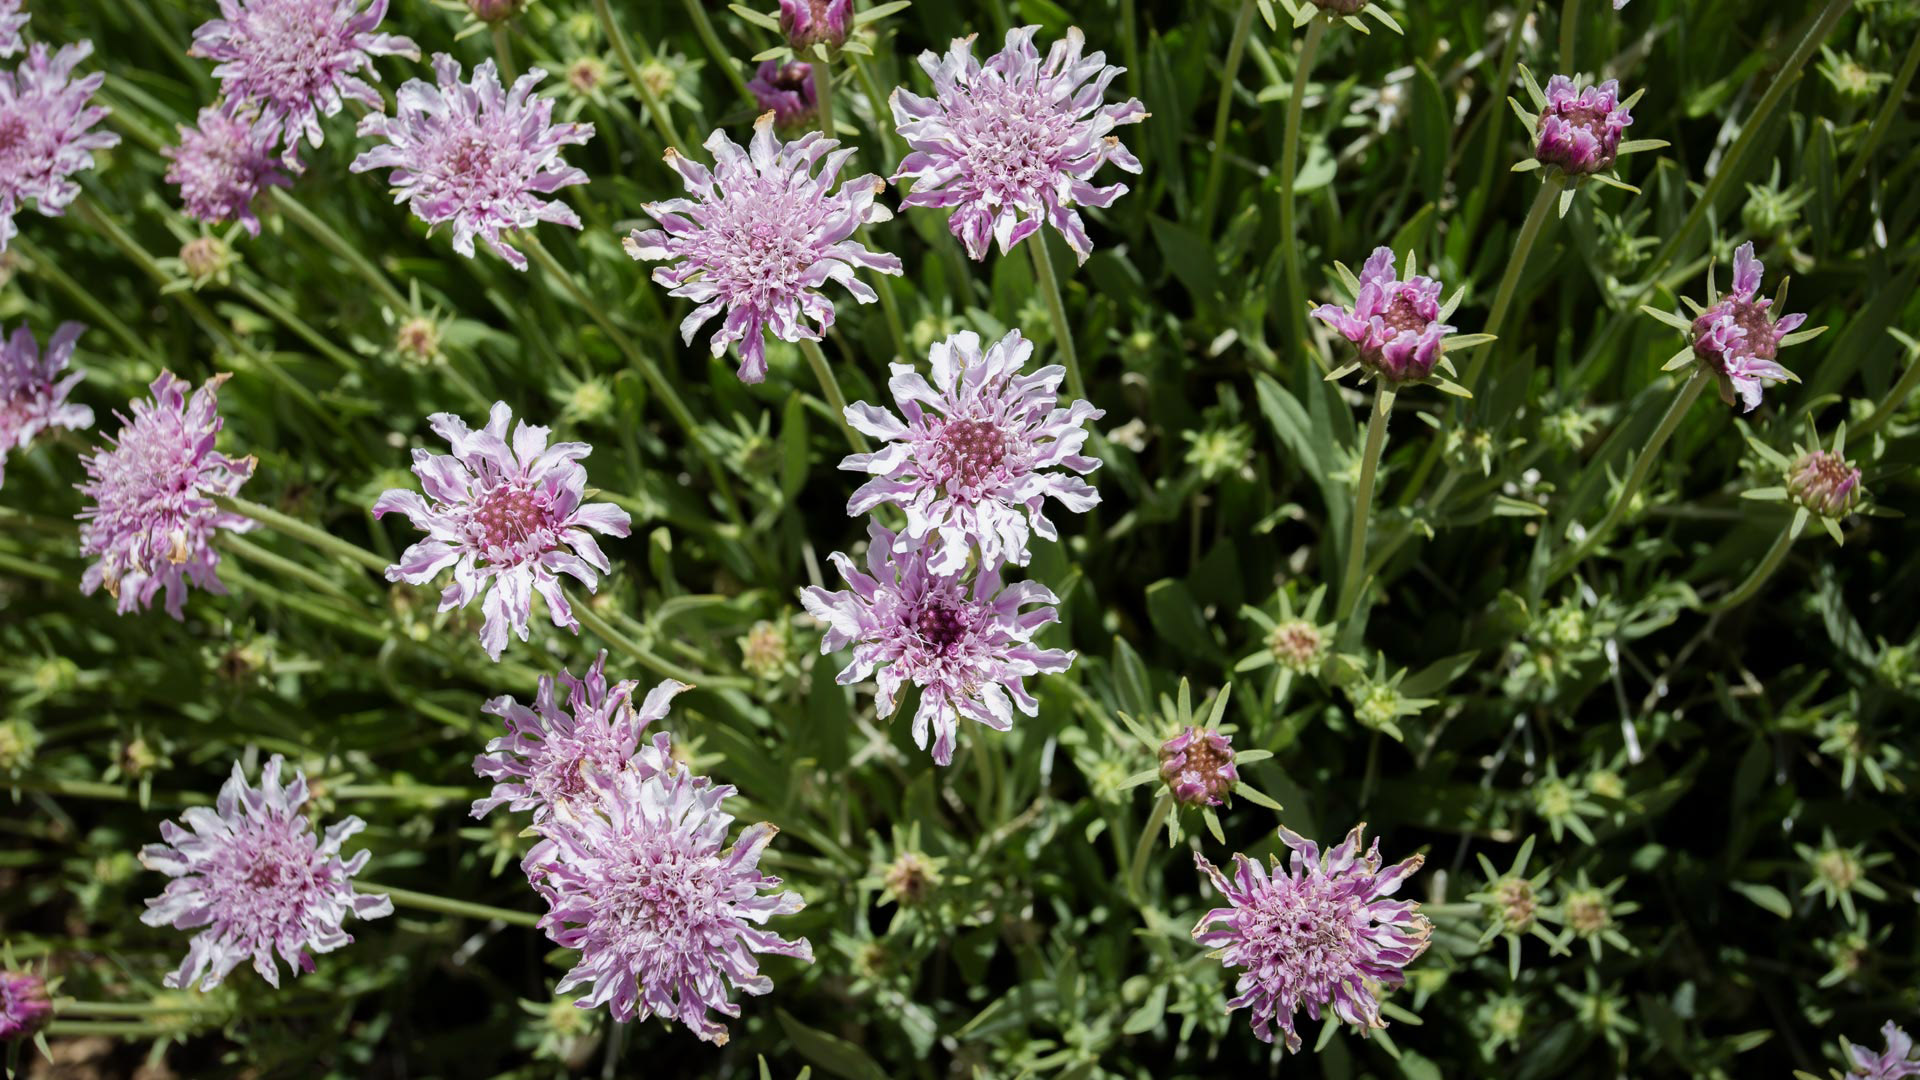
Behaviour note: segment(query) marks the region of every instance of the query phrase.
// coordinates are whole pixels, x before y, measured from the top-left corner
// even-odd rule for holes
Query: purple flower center
[[[619,934],[652,941],[675,953],[702,953],[708,947],[702,931],[717,898],[716,864],[712,860],[692,858],[659,842],[637,845],[629,862],[611,867],[604,886],[593,900],[597,921],[604,919]]]
[[[551,511],[544,496],[539,491],[503,485],[485,493],[476,505],[472,518],[476,534],[474,541],[489,553],[498,550],[510,552],[528,545],[537,535],[551,529],[553,524]]]
[[[1003,463],[1009,451],[1009,441],[1003,428],[993,422],[967,419],[947,423],[938,437],[939,456],[946,472],[958,484],[967,487],[979,487]]]
[[[1037,209],[1037,194],[1053,187],[1066,157],[1065,148],[1074,135],[1073,117],[1037,92],[1035,86],[998,86],[998,96],[990,93],[998,80],[977,84],[974,97],[963,99],[966,107],[949,111],[949,127],[960,148],[959,155],[975,184],[998,202]]]
[[[23,171],[22,166],[30,164],[34,156],[27,145],[31,142],[28,125],[24,117],[11,113],[0,115],[0,171],[8,175],[16,175]]]
[[[914,630],[930,649],[938,653],[951,653],[971,630],[972,620],[967,609],[945,600],[929,599],[915,614],[912,623]]]
[[[1755,358],[1772,361],[1779,354],[1774,332],[1774,322],[1767,303],[1730,296],[1696,319],[1693,325],[1695,355],[1721,365],[1719,369],[1724,372],[1724,352],[1704,335],[1721,319],[1730,316],[1736,326],[1745,331],[1742,352]]]
[[[1408,331],[1418,334],[1426,329],[1433,320],[1428,314],[1423,313],[1411,291],[1403,288],[1396,290],[1395,295],[1385,311],[1380,316],[1388,330],[1389,338]]]

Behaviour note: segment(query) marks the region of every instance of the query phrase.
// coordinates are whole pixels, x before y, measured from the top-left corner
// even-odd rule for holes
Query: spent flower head
[[[437,85],[411,79],[399,89],[397,114],[369,113],[360,121],[358,135],[386,140],[356,157],[349,168],[356,173],[387,167],[396,204],[405,201],[416,216],[433,228],[450,222],[455,252],[473,258],[476,238],[516,269],[525,270],[528,259],[502,238],[502,232],[534,229],[541,221],[581,229],[580,219],[569,205],[546,197],[565,187],[588,183],[588,174],[561,159],[564,146],[585,144],[594,134],[591,124],[552,122],[553,100],[532,93],[547,73],[536,66],[503,88],[492,58],[479,63],[469,81],[461,81],[461,65],[447,54],[433,55]]]
[[[42,350],[29,328],[23,324],[8,335],[0,327],[0,486],[4,486],[6,459],[14,450],[25,451],[42,432],[55,428],[77,431],[93,426],[92,409],[68,402],[72,390],[84,377],[84,372],[66,372],[76,341],[86,328],[78,322],[61,323]]]
[[[1510,978],[1518,979],[1522,937],[1532,935],[1547,943],[1554,954],[1566,952],[1563,941],[1546,928],[1545,922],[1559,920],[1562,913],[1551,905],[1553,895],[1550,885],[1553,875],[1550,866],[1529,877],[1525,875],[1535,844],[1535,837],[1530,834],[1522,844],[1510,869],[1504,873],[1498,871],[1484,853],[1475,853],[1487,882],[1480,890],[1468,895],[1465,899],[1480,904],[1485,927],[1478,942],[1483,946],[1499,936],[1508,941]]]
[[[1187,806],[1220,806],[1233,790],[1239,778],[1235,765],[1231,736],[1215,729],[1188,725],[1179,733],[1162,743],[1158,751],[1159,774],[1176,801]]]
[[[1084,53],[1084,34],[1074,27],[1042,57],[1032,42],[1038,26],[1009,29],[1002,50],[982,62],[973,56],[973,37],[955,39],[947,53],[922,52],[918,62],[934,82],[931,99],[898,87],[890,99],[899,133],[910,147],[893,178],[914,181],[901,205],[951,209],[949,227],[975,261],[985,259],[991,241],[997,241],[1003,254],[1050,222],[1084,262],[1094,248],[1076,206],[1106,208],[1129,189],[1122,183],[1096,188],[1090,179],[1106,161],[1138,175],[1142,165],[1113,132],[1117,126],[1143,121],[1149,115],[1137,99],[1106,105],[1105,90],[1124,69],[1106,65],[1104,52]]]
[[[984,564],[1028,564],[1030,534],[1057,541],[1059,532],[1043,510],[1049,497],[1073,512],[1084,512],[1100,502],[1097,490],[1081,478],[1098,468],[1102,461],[1081,453],[1090,433],[1086,425],[1105,414],[1085,400],[1061,401],[1064,368],[1055,364],[1022,374],[1034,348],[1016,329],[983,351],[975,333],[963,330],[929,350],[932,384],[910,365],[892,364],[889,385],[897,412],[860,401],[844,409],[848,424],[881,443],[875,452],[847,455],[840,467],[873,476],[848,499],[847,514],[860,516],[890,502],[906,511],[907,524],[896,545],[931,548],[930,570],[949,575],[963,569],[975,551]]]
[[[1616,900],[1615,896],[1625,883],[1624,877],[1602,887],[1592,885],[1583,869],[1578,873],[1575,883],[1565,889],[1560,905],[1559,917],[1566,933],[1573,938],[1587,942],[1596,961],[1601,960],[1604,943],[1622,952],[1632,953],[1633,946],[1618,928],[1621,918],[1640,909],[1637,903]]]
[[[234,496],[253,473],[254,458],[233,459],[213,449],[223,421],[218,411],[217,391],[228,375],[216,375],[187,397],[188,384],[164,370],[150,386],[151,398],[131,401],[132,419],[116,412],[123,424],[118,436],[81,459],[90,479],[77,487],[90,502],[79,514],[81,555],[95,559],[82,576],[82,591],[88,595],[103,587],[116,599],[119,614],[146,608],[164,586],[168,613],[181,620],[188,582],[219,595],[227,592],[216,573],[220,558],[213,544],[218,531],[248,532],[256,523],[216,506],[214,496]]]
[[[451,567],[454,577],[441,595],[440,611],[462,607],[485,594],[481,643],[496,661],[507,644],[510,629],[526,642],[534,593],[545,599],[554,625],[578,631],[578,623],[558,575],[572,575],[592,592],[611,565],[592,534],[627,537],[632,520],[626,511],[609,503],[585,503],[587,472],[579,462],[592,452],[583,442],[548,443],[549,429],[517,422],[508,441],[513,410],[504,402],[497,402],[483,428],[474,432],[459,416],[440,412],[429,417],[430,428],[452,446],[451,456],[413,450],[413,468],[426,495],[399,487],[385,491],[372,506],[376,518],[397,510],[429,536],[409,547],[385,575],[389,581],[424,584]]]
[[[18,231],[13,218],[32,200],[41,216],[56,217],[82,192],[73,175],[93,167],[93,151],[114,148],[121,141],[117,133],[91,130],[110,110],[88,103],[105,79],[100,71],[74,80],[73,70],[93,52],[90,40],[49,51],[45,43],[33,43],[26,57],[12,70],[0,69],[0,254]]]
[[[736,789],[695,776],[672,761],[663,735],[630,768],[613,774],[590,773],[589,782],[599,796],[576,813],[555,814],[533,828],[542,837],[521,866],[549,909],[538,924],[558,946],[579,951],[578,961],[556,987],[556,993],[588,987],[575,1004],[586,1010],[606,1005],[616,1022],[657,1015],[684,1024],[703,1040],[722,1046],[729,1036],[721,1017],[739,1017],[741,1007],[730,999],[728,986],[753,996],[770,992],[773,980],[760,973],[757,954],[777,954],[812,962],[808,941],[784,939],[762,927],[770,917],[798,912],[805,904],[798,892],[777,892],[781,880],[760,871],[758,861],[777,830],[766,822],[746,827],[728,849],[726,839],[732,817],[723,806]]]
[[[328,953],[354,940],[341,927],[346,914],[367,920],[392,913],[392,904],[386,894],[356,893],[352,882],[371,856],[365,849],[343,861],[341,845],[365,826],[358,817],[346,817],[316,837],[304,809],[310,794],[305,776],[296,770],[292,784],[281,785],[282,757],[275,755],[264,766],[259,787],[251,785],[237,760],[213,807],[188,807],[181,815],[186,828],[166,820],[159,826],[164,843],[147,845],[138,853],[141,865],[172,878],[160,896],[149,900],[140,920],[148,925],[198,930],[180,967],[162,980],[168,988],[185,989],[198,980],[201,992],[212,990],[243,961],[251,959],[255,971],[272,986],[279,986],[278,954],[297,975],[315,970],[310,953]]]
[[[1276,857],[1271,871],[1242,854],[1235,854],[1233,874],[1223,874],[1196,851],[1195,864],[1230,905],[1205,912],[1191,933],[1229,968],[1242,968],[1229,1009],[1249,1008],[1255,1036],[1273,1043],[1272,1025],[1279,1025],[1287,1051],[1298,1053],[1302,1044],[1294,1023],[1299,1010],[1316,1020],[1324,1007],[1341,1021],[1368,1029],[1384,1028],[1379,999],[1380,991],[1405,982],[1405,969],[1427,949],[1432,928],[1414,902],[1388,900],[1425,859],[1417,854],[1384,868],[1377,838],[1369,849],[1361,849],[1363,825],[1356,825],[1340,845],[1323,854],[1315,843],[1283,827],[1278,836],[1293,852],[1284,870]]]
[[[1344,264],[1335,262],[1335,271],[1352,298],[1350,305],[1324,304],[1309,309],[1309,314],[1332,327],[1356,348],[1356,358],[1327,374],[1330,382],[1356,370],[1392,389],[1429,381],[1447,392],[1470,397],[1462,387],[1434,373],[1438,370],[1452,376],[1453,368],[1445,353],[1446,347],[1468,347],[1493,340],[1489,335],[1453,336],[1457,328],[1447,323],[1462,298],[1464,289],[1441,303],[1441,282],[1417,273],[1417,258],[1411,250],[1406,254],[1404,279],[1396,270],[1396,257],[1390,248],[1383,246],[1374,249],[1357,278]]]
[[[1823,830],[1820,848],[1795,843],[1795,850],[1806,864],[1810,879],[1800,893],[1805,896],[1820,895],[1828,909],[1839,906],[1850,924],[1857,920],[1855,896],[1877,901],[1887,901],[1888,893],[1868,876],[1870,870],[1892,861],[1894,856],[1888,852],[1865,853],[1863,845],[1845,846],[1839,844],[1830,830]]]
[[[876,680],[876,712],[885,718],[895,712],[900,688],[910,682],[922,692],[911,730],[917,746],[927,749],[931,732],[933,758],[938,765],[950,765],[957,736],[957,718],[965,717],[999,731],[1010,730],[1014,709],[1033,717],[1039,706],[1023,684],[1026,675],[1060,673],[1070,668],[1076,653],[1034,645],[1033,635],[1057,618],[1055,595],[1037,582],[1025,581],[1003,586],[997,565],[981,564],[970,585],[963,574],[938,574],[932,567],[933,554],[928,545],[899,545],[899,536],[872,520],[864,574],[846,554],[835,552],[830,559],[849,587],[835,593],[814,585],[800,594],[806,610],[829,627],[820,647],[823,655],[852,644],[852,659],[835,680],[843,686],[872,677]]]
[[[678,172],[691,198],[674,198],[644,206],[661,228],[633,231],[623,245],[633,260],[669,263],[653,270],[651,279],[697,305],[681,324],[683,340],[690,344],[699,328],[724,312],[725,319],[708,343],[716,359],[737,343],[740,380],[756,384],[766,378],[765,334],[770,331],[783,341],[819,340],[834,323],[835,307],[819,289],[835,280],[862,304],[875,302],[879,295],[855,274],[859,266],[895,276],[903,272],[898,256],[871,251],[853,235],[863,225],[888,220],[892,213],[875,199],[886,183],[872,174],[834,185],[854,151],[815,131],[785,143],[774,134],[775,116],[770,111],[756,121],[750,147],[743,149],[718,129],[705,142],[716,163],[712,170],[669,149],[666,160]]]
[[[324,138],[319,118],[337,115],[348,98],[378,111],[385,106],[380,94],[362,76],[378,81],[373,56],[401,56],[418,61],[420,51],[407,37],[375,32],[387,13],[388,0],[219,0],[220,15],[195,29],[189,55],[215,60],[226,110],[235,116],[256,108],[263,120],[279,127],[284,146],[283,161],[297,168],[299,139],[304,134],[311,146],[320,147]]]

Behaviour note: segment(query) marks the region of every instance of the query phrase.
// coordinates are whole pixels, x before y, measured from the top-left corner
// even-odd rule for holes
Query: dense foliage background
[[[1042,710],[1004,736],[967,726],[953,767],[936,769],[899,723],[875,722],[870,688],[840,689],[795,590],[831,576],[824,555],[864,543],[839,432],[797,350],[774,342],[768,381],[750,388],[676,335],[684,310],[618,248],[644,202],[678,193],[658,135],[586,0],[539,0],[505,27],[514,58],[557,72],[545,88],[598,135],[568,155],[593,181],[564,195],[587,225],[541,238],[681,390],[740,503],[737,521],[643,378],[552,274],[459,257],[360,174],[351,115],[335,117],[291,194],[350,243],[332,251],[274,198],[224,276],[187,289],[176,254],[201,228],[180,215],[158,150],[216,91],[184,47],[211,0],[29,2],[38,41],[94,40],[121,144],[83,178],[94,212],[22,217],[0,291],[5,326],[90,323],[75,362],[102,432],[163,364],[195,382],[225,370],[223,449],[260,458],[245,495],[391,557],[413,534],[367,509],[404,471],[432,411],[478,417],[494,399],[593,447],[591,482],[636,519],[594,604],[669,665],[702,673],[666,725],[697,763],[783,831],[766,861],[808,900],[780,929],[815,943],[812,966],[776,958],[724,1049],[651,1021],[620,1032],[550,993],[567,960],[529,927],[405,908],[276,993],[243,970],[206,998],[159,989],[185,938],[136,919],[163,882],[133,859],[163,818],[210,796],[237,757],[284,753],[316,782],[321,815],[367,818],[371,881],[531,913],[517,819],[468,820],[473,756],[497,726],[479,707],[599,648],[546,626],[490,664],[467,616],[270,530],[250,539],[279,560],[226,558],[227,598],[195,593],[182,623],[79,594],[75,441],[10,455],[0,505],[0,783],[15,793],[0,826],[0,940],[84,1002],[162,1003],[144,1016],[56,1020],[48,1076],[603,1076],[1142,1077],[1774,1076],[1841,1065],[1838,1041],[1916,1016],[1915,825],[1917,535],[1896,516],[1847,518],[1844,547],[1810,528],[1750,603],[1704,612],[1761,561],[1788,512],[1739,495],[1780,481],[1743,434],[1781,451],[1843,422],[1875,503],[1912,503],[1920,408],[1879,408],[1915,356],[1896,330],[1920,324],[1920,133],[1911,97],[1920,15],[1912,0],[1817,3],[1392,0],[1405,35],[1329,30],[1303,100],[1299,244],[1309,295],[1284,286],[1277,166],[1300,37],[1236,3],[919,3],[866,29],[868,87],[843,70],[838,108],[864,171],[890,172],[900,147],[874,105],[892,85],[926,88],[912,56],[971,32],[994,44],[1009,25],[1082,26],[1153,116],[1123,134],[1145,169],[1113,209],[1090,214],[1097,252],[1079,269],[1051,237],[1091,397],[1106,410],[1102,505],[1039,550],[1029,574],[1061,594],[1063,622],[1042,640],[1080,652],[1071,673],[1033,681]],[[1589,186],[1535,244],[1487,378],[1463,408],[1431,389],[1401,393],[1377,501],[1375,602],[1335,635],[1344,657],[1276,692],[1260,621],[1339,583],[1368,392],[1320,378],[1345,346],[1316,329],[1311,352],[1288,329],[1296,311],[1330,297],[1326,267],[1388,243],[1469,296],[1454,323],[1477,332],[1538,184],[1505,70],[1560,71],[1562,8],[1578,11],[1575,65],[1643,91],[1631,136],[1672,143],[1621,163],[1642,194]],[[1186,851],[1270,853],[1277,822],[1328,843],[1364,819],[1390,859],[1427,854],[1412,887],[1437,929],[1380,1038],[1335,1031],[1286,1064],[1224,1008],[1231,980],[1187,935],[1213,903]],[[1679,383],[1658,369],[1682,342],[1638,305],[1675,311],[1747,239],[1826,335],[1781,355],[1801,377],[1744,417],[1706,394],[1677,429],[1627,526],[1561,581],[1545,573],[1573,525],[1593,523]],[[893,290],[912,361],[956,328],[1055,339],[1024,253],[961,265],[939,241],[941,214],[912,210],[872,231],[908,268]],[[1163,708],[1185,679],[1198,702],[1230,683],[1236,747],[1275,753],[1243,772],[1283,813],[1240,799],[1218,816],[1224,844],[1186,811],[1177,847],[1138,844],[1160,789],[1122,783],[1155,760],[1117,713],[1167,734]],[[614,4],[677,131],[745,134],[754,110],[736,84],[776,36],[713,4],[710,43],[681,3]],[[850,398],[880,401],[894,340],[882,307],[844,303],[827,351]],[[459,4],[396,0],[385,28],[475,63],[495,48]],[[1541,932],[1519,934],[1477,895],[1528,846]],[[913,904],[886,889],[886,868],[909,849],[930,859],[938,880]],[[1400,671],[1399,695],[1429,702],[1388,730],[1355,710]],[[411,313],[370,289],[358,257],[402,285]],[[404,349],[413,315],[434,318],[438,350]],[[388,90],[426,66],[380,60]],[[1782,75],[1817,24],[1825,44]],[[616,652],[615,675],[656,679]]]

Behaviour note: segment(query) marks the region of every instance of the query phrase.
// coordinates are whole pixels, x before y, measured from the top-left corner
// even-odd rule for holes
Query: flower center
[[[511,550],[523,547],[537,534],[551,528],[551,514],[544,498],[538,491],[502,485],[486,493],[475,508],[472,519],[478,542],[486,550],[502,549]]]
[[[950,479],[961,486],[972,488],[980,486],[1005,460],[1008,450],[1008,440],[1003,427],[989,421],[968,419],[949,422],[939,434],[940,457]]]
[[[1033,85],[1009,86],[984,80],[972,87],[975,94],[1000,100],[984,100],[961,115],[950,115],[950,124],[960,144],[961,155],[976,186],[997,203],[1037,206],[1059,169],[1062,150],[1071,136],[1072,118],[1042,96]]]
[[[914,631],[931,650],[940,653],[950,653],[967,635],[971,627],[969,612],[957,605],[941,600],[929,600],[914,616],[912,624]]]
[[[1380,316],[1392,335],[1396,336],[1400,333],[1410,331],[1417,334],[1425,330],[1433,320],[1422,312],[1405,289],[1400,289]]]

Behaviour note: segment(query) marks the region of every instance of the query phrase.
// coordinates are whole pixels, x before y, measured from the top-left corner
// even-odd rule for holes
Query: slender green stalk
[[[1255,11],[1255,0],[1242,0],[1225,59],[1212,136],[1212,149],[1198,221],[1199,233],[1205,237],[1210,234],[1226,157],[1225,144],[1239,67],[1243,61]]]
[[[1128,866],[1127,894],[1138,902],[1145,869],[1152,847],[1173,807],[1173,797],[1170,791],[1162,794],[1156,803],[1137,843]]]
[[[1522,0],[1515,10],[1505,43],[1499,77],[1494,85],[1495,91],[1488,103],[1486,117],[1488,128],[1478,187],[1482,200],[1474,219],[1475,226],[1485,213],[1495,184],[1495,173],[1500,149],[1504,142],[1500,134],[1509,116],[1504,97],[1507,88],[1512,86],[1523,36],[1535,0]]]
[[[873,113],[875,134],[881,151],[881,162],[883,166],[883,175],[890,176],[901,157],[898,133],[888,121],[891,116],[891,108],[887,96],[882,93],[860,54],[850,52],[845,54],[868,100]]]
[[[54,1019],[43,1030],[49,1036],[100,1036],[122,1039],[159,1038],[179,1033],[176,1027],[162,1024],[119,1021],[98,1021]]]
[[[644,106],[658,133],[671,149],[683,155],[688,153],[687,147],[674,130],[658,95],[644,79],[627,40],[615,19],[608,0],[594,0],[594,7],[603,32],[611,43],[624,74],[641,98]]]
[[[649,650],[619,630],[588,603],[576,600],[572,605],[573,612],[583,627],[655,674],[694,686],[703,685],[718,689],[718,683],[731,685],[739,681],[704,675],[682,668]]]
[[[484,920],[495,920],[513,925],[536,927],[540,917],[529,912],[511,910],[384,885],[358,879],[354,884],[357,892],[364,894],[386,894],[395,905],[444,914]]]
[[[236,281],[233,286],[235,291],[253,305],[277,320],[327,358],[353,373],[360,374],[365,370],[358,358],[336,345],[328,338],[262,290],[245,281]]]
[[[1136,6],[1135,0],[1121,0],[1121,29],[1123,52],[1127,68],[1126,77],[1130,96],[1137,97],[1140,90],[1140,81],[1142,76],[1139,51]]]
[[[1790,519],[1763,558],[1743,583],[1725,597],[1704,609],[1708,614],[1719,614],[1732,610],[1751,599],[1780,566],[1796,538],[1796,533]]]
[[[872,282],[879,299],[897,359],[904,362],[911,362],[905,329],[894,288],[893,276],[870,270]],[[881,250],[872,243],[869,227],[863,225],[856,230],[862,244],[873,250]]]
[[[737,93],[750,104],[757,105],[757,101],[740,72],[732,54],[720,41],[701,0],[685,0],[685,6],[698,34],[716,65],[734,86]]]
[[[1351,534],[1337,616],[1338,621],[1344,622],[1355,611],[1365,574],[1367,537],[1377,473],[1395,394],[1385,381],[1378,384],[1366,438],[1355,496],[1356,501]]]
[[[0,572],[23,578],[32,578],[53,583],[66,584],[70,581],[70,575],[62,572],[58,567],[0,552]]]
[[[837,138],[834,114],[834,82],[831,62],[820,61],[816,56],[811,63],[811,69],[816,89],[818,120],[822,131],[830,138]]]
[[[158,369],[166,366],[166,361],[147,341],[135,333],[98,299],[93,291],[83,288],[61,269],[58,264],[26,237],[17,235],[11,243],[32,262],[32,275],[51,282],[87,311],[94,323],[104,327],[151,367]]]
[[[1920,353],[1910,350],[1908,367],[1869,417],[1855,431],[1855,438],[1863,438],[1874,433],[1892,417],[1897,414],[1920,381]]]
[[[810,339],[801,339],[798,344],[813,370],[829,408],[840,424],[850,444],[857,453],[867,453],[869,448],[864,437],[852,427],[845,417],[847,402],[828,361],[818,343]]]
[[[296,579],[311,589],[350,603],[355,602],[355,598],[337,583],[309,568],[258,546],[231,531],[221,531],[216,538],[216,543],[221,549],[276,573]]]
[[[344,800],[406,800],[440,802],[469,802],[485,793],[479,789],[448,786],[400,785],[341,785],[328,790],[333,798]]]
[[[271,197],[282,214],[347,263],[379,294],[389,307],[400,312],[410,312],[413,306],[394,284],[358,247],[351,243],[283,188],[271,188]]]
[[[555,278],[575,301],[608,336],[640,373],[675,421],[687,435],[689,442],[705,463],[722,507],[730,521],[740,526],[743,522],[731,485],[722,466],[705,441],[699,424],[674,386],[659,369],[612,320],[574,275],[559,264],[531,230],[519,230],[517,236],[544,270]]]
[[[70,999],[56,999],[53,1004],[55,1014],[61,1017],[76,1016],[121,1017],[176,1016],[195,1014],[225,1014],[231,1010],[225,1005],[185,1000],[173,1002],[95,1002]]]
[[[1550,586],[1577,566],[1588,553],[1605,539],[1630,511],[1635,497],[1649,476],[1662,449],[1711,378],[1705,371],[1696,370],[1676,394],[1660,424],[1638,455],[1631,473],[1613,505],[1601,522],[1549,568],[1546,585]]]
[[[331,534],[317,527],[265,506],[239,497],[215,495],[213,500],[222,510],[244,516],[288,537],[383,575],[389,563],[381,556]]]
[[[511,39],[505,22],[496,22],[490,28],[492,41],[499,69],[499,76],[505,84],[510,85],[518,77],[512,54]]]
[[[63,797],[119,802],[133,802],[138,800],[138,792],[130,786],[90,781],[33,778],[23,776],[0,781],[0,791],[28,791]],[[151,803],[163,805],[196,805],[212,803],[214,799],[196,792],[165,792],[153,791],[150,797]]]
[[[1310,21],[1296,66],[1284,125],[1279,187],[1280,243],[1287,290],[1286,299],[1278,306],[1284,311],[1290,344],[1306,346],[1306,331],[1301,310],[1304,306],[1305,291],[1296,236],[1295,186],[1297,179],[1302,108],[1311,70],[1327,25],[1327,19],[1317,17]]]
[[[1581,12],[1581,0],[1565,0],[1560,21],[1559,44],[1560,70],[1570,75],[1577,70],[1575,52],[1576,38]]]
[[[1068,389],[1072,398],[1083,399],[1087,397],[1085,384],[1080,371],[1072,328],[1067,315],[1062,294],[1050,256],[1046,239],[1046,231],[1042,229],[1031,237],[1028,243],[1035,270],[1036,283],[1048,310],[1058,348],[1066,368]]]
[[[1916,37],[1899,72],[1885,94],[1884,101],[1837,190],[1842,197],[1850,191],[1853,183],[1863,175],[1868,162],[1908,100],[1908,94],[1920,65],[1920,35]]]

